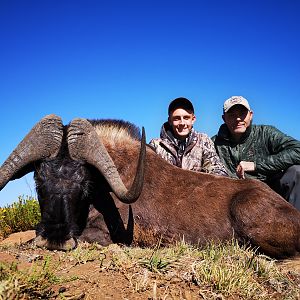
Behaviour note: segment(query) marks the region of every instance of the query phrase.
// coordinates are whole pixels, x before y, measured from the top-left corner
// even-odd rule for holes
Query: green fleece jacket
[[[224,123],[220,128],[218,134],[212,138],[214,142],[216,150],[231,177],[236,177],[236,168],[240,161],[250,161],[255,163],[255,171],[244,174],[248,178],[255,178],[264,181],[268,179],[268,177],[280,172],[284,171],[289,167],[293,165],[300,165],[300,142],[276,129],[275,127],[266,125],[251,125],[246,131],[241,141],[237,144],[232,139],[226,125]]]

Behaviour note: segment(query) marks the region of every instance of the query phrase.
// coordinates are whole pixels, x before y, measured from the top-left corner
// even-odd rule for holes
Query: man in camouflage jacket
[[[253,113],[247,100],[241,96],[233,96],[225,101],[223,107],[223,116],[224,124],[222,124],[217,135],[212,138],[215,144],[216,150],[227,169],[231,177],[242,178],[251,178],[258,179],[265,182],[272,188],[292,204],[300,211],[300,142],[276,129],[275,127],[266,125],[252,125],[252,121]]]
[[[168,111],[169,116],[168,121],[164,123],[161,129],[160,138],[151,140],[150,144],[156,152],[159,155],[170,163],[178,167],[189,170],[227,176],[227,171],[216,153],[213,142],[206,134],[197,132],[193,129],[193,125],[196,119],[192,103],[186,98],[181,97],[175,99],[170,103]]]

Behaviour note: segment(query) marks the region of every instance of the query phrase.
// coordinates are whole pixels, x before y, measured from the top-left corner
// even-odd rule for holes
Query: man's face
[[[252,120],[253,114],[253,112],[248,110],[247,108],[242,105],[234,105],[231,109],[222,116],[224,121],[233,137],[239,138],[246,130],[250,125]]]
[[[193,113],[181,108],[179,108],[175,110],[170,114],[168,121],[172,128],[174,134],[177,139],[181,139],[182,140],[186,138],[189,134],[192,129],[194,123],[196,119],[195,115]]]

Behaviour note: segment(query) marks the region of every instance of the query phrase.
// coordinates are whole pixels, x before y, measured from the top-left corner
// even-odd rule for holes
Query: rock
[[[35,230],[29,230],[27,231],[14,233],[10,235],[5,239],[0,242],[0,246],[9,246],[20,245],[26,243],[36,237]]]

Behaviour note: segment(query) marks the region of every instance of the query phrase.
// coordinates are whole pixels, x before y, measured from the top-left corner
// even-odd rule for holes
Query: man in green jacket
[[[232,96],[224,102],[223,109],[223,117],[224,124],[221,125],[217,135],[213,137],[216,150],[231,177],[243,179],[248,178],[258,179],[267,183],[270,187],[281,195],[300,211],[300,142],[276,129],[275,127],[266,125],[252,125],[253,113],[247,100],[241,96]]]

